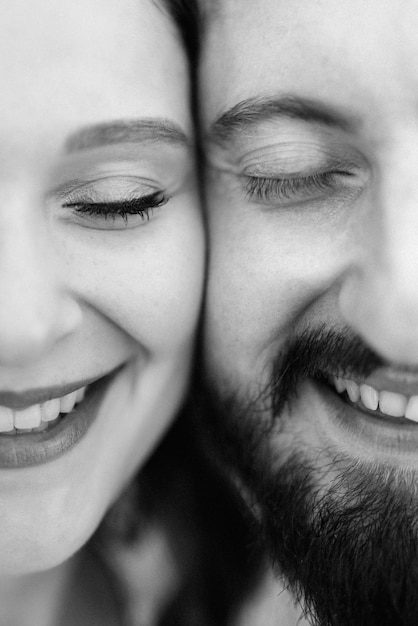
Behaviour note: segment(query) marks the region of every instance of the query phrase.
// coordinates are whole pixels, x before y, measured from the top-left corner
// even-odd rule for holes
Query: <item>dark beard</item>
[[[322,329],[302,334],[290,342],[274,364],[271,383],[266,391],[251,402],[239,398],[239,394],[232,394],[228,399],[216,397],[212,389],[208,392],[212,407],[206,423],[210,429],[213,454],[220,454],[223,467],[242,484],[257,506],[260,532],[278,575],[282,576],[313,625],[324,626],[415,626],[418,622],[418,491],[414,474],[384,466],[366,467],[336,453],[330,464],[330,450],[315,453],[310,459],[306,452],[295,449],[280,462],[281,417],[284,408],[290,406],[301,381],[308,376],[326,380],[330,374],[367,375],[383,363],[358,338]],[[333,471],[325,489],[320,487],[319,474],[323,478],[327,471],[325,464]],[[276,442],[275,449],[271,444],[273,431]]]

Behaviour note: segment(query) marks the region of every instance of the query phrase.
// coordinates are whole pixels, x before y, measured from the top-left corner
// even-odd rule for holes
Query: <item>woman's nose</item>
[[[371,194],[367,209],[363,214],[358,237],[361,241],[357,248],[356,258],[343,284],[340,296],[341,314],[372,348],[389,361],[407,365],[418,365],[418,132],[416,136],[409,136],[405,142],[399,141],[398,150],[393,151],[392,158],[388,162],[377,187]]]
[[[81,311],[78,301],[65,289],[65,282],[56,246],[48,235],[48,227],[43,223],[37,223],[30,214],[9,213],[0,229],[0,365],[21,365],[38,359],[58,342],[77,328],[81,320]]]

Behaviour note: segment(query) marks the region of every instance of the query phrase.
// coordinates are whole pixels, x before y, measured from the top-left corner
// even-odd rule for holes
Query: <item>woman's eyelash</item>
[[[129,215],[138,215],[148,220],[153,209],[157,208],[165,204],[170,199],[163,192],[159,191],[145,196],[119,201],[108,201],[104,202],[92,201],[69,202],[63,204],[63,207],[74,209],[77,213],[86,214],[92,216],[99,216],[105,218],[111,217],[114,219],[118,216],[127,221]]]
[[[248,198],[266,201],[277,199],[291,199],[295,196],[308,194],[312,192],[321,192],[331,190],[335,188],[336,180],[336,176],[341,175],[351,175],[345,172],[335,171],[330,171],[304,177],[282,178],[248,177],[245,187],[245,191]]]

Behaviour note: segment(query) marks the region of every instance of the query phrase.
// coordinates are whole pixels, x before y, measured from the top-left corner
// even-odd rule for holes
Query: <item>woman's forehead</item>
[[[0,7],[0,81],[9,87],[0,94],[2,117],[0,121],[0,135],[4,147],[10,141],[16,148],[20,139],[26,145],[30,144],[32,135],[34,140],[63,142],[66,134],[73,132],[79,127],[110,120],[150,117],[168,119],[186,130],[189,126],[187,61],[174,24],[166,13],[150,0],[85,0],[75,3],[71,0],[55,3],[51,1],[35,0],[22,8],[19,4]]]

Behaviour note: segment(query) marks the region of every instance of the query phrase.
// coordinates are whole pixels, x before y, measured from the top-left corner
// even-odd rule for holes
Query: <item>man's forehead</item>
[[[391,0],[342,0],[336,4],[333,0],[319,0],[307,3],[302,0],[260,0],[256,3],[246,0],[223,0],[219,9],[215,8],[203,50],[202,79],[204,118],[210,123],[240,101],[258,96],[291,95],[311,99],[324,99],[327,104],[364,102],[365,108],[370,108],[373,100],[383,102],[388,100],[387,78],[391,78],[393,89],[400,80],[411,87],[411,92],[418,93],[418,40],[416,36],[418,25],[418,6],[414,0],[402,0],[398,3]]]
[[[292,30],[305,22],[312,31],[321,27],[321,23],[336,23],[349,14],[360,21],[367,21],[376,25],[382,20],[398,20],[407,26],[407,16],[417,16],[417,6],[415,0],[341,0],[337,3],[333,0],[313,0],[309,2],[305,0],[252,0],[201,0],[207,20],[208,30],[212,27],[219,29],[226,25],[234,29],[234,25],[248,21],[252,21],[252,30],[256,31],[263,22],[268,22],[272,30],[280,29],[285,32],[292,26]],[[277,18],[272,22],[271,17]]]

